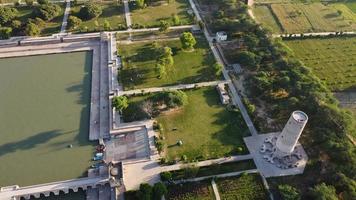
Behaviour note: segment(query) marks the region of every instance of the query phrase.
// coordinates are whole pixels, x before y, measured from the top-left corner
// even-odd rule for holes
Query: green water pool
[[[88,141],[90,107],[92,52],[81,52],[0,59],[0,187],[16,184],[22,186],[76,178],[86,175],[87,168],[91,165],[91,158],[95,144]],[[72,144],[72,148],[67,147]]]

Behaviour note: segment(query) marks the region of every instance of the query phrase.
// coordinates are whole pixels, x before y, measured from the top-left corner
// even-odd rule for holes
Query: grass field
[[[61,14],[59,16],[48,22],[45,22],[43,25],[39,26],[41,31],[41,35],[43,36],[50,35],[57,33],[59,33],[61,28],[63,17],[65,6],[63,3],[57,4],[60,5],[62,9],[61,12]],[[32,17],[33,8],[28,6],[21,6],[15,8],[19,11],[18,18],[21,22],[25,24],[26,23],[28,19]]]
[[[356,1],[349,1],[347,2],[343,3],[352,11],[356,14]]]
[[[318,32],[331,31],[347,31],[356,29],[356,15],[345,6],[341,4],[331,4],[327,6],[320,3],[314,3],[310,4],[272,4],[271,8],[273,12],[277,17],[277,19],[283,28],[286,33]],[[266,21],[263,23],[271,23],[269,18],[266,18]],[[338,10],[342,10],[342,15],[338,14]]]
[[[274,33],[281,33],[282,31],[280,26],[276,21],[276,20],[271,11],[269,7],[264,5],[262,6],[254,6],[253,8],[253,12],[256,18],[257,22],[262,23],[263,26],[271,28]]]
[[[186,91],[190,102],[183,109],[170,114],[162,115],[156,120],[163,125],[164,131],[165,142],[167,145],[167,157],[169,160],[177,158],[180,159],[182,155],[186,155],[188,160],[199,159],[208,159],[221,157],[237,153],[237,147],[243,147],[245,154],[247,150],[242,138],[248,135],[247,128],[239,112],[227,111],[225,106],[220,105],[220,102],[218,94],[215,88],[203,88],[198,90]],[[182,140],[183,144],[182,146],[177,146],[176,144],[178,140]]]
[[[336,91],[341,91],[354,88],[356,85],[356,36],[351,38],[339,38],[317,39],[310,39],[286,41],[285,42],[294,52],[296,57],[300,59],[305,65],[311,68],[320,79],[324,81],[331,90]]]
[[[221,199],[228,200],[246,200],[244,199],[263,200],[268,199],[265,188],[264,187],[261,178],[259,174],[246,174],[248,175],[243,175],[239,177],[234,177],[221,179],[217,179],[216,181]]]
[[[149,5],[148,7],[141,9],[135,9],[135,7],[130,4],[130,8],[132,17],[132,24],[138,24],[142,25],[146,27],[155,27],[159,26],[160,20],[165,20],[169,21],[173,26],[172,15],[178,15],[180,19],[181,25],[192,24],[194,19],[188,14],[187,10],[190,9],[189,2],[186,0],[176,0],[169,3],[170,4]]]
[[[91,164],[90,159],[94,150],[93,144],[88,141],[90,94],[91,64],[92,56],[90,52],[78,52],[74,53],[46,55],[0,59],[0,132],[0,186],[5,186],[17,184],[22,186],[75,178],[83,176]],[[66,148],[71,144],[73,148]]]
[[[104,21],[106,20],[110,23],[112,30],[119,30],[126,26],[126,23],[124,15],[124,8],[122,3],[119,3],[119,4],[115,1],[106,1],[102,2],[95,2],[100,5],[102,5],[101,6],[103,10],[102,14],[97,18],[91,19],[92,20],[83,21],[80,27],[73,31],[75,32],[79,31],[86,32],[86,31],[91,32],[96,31],[103,30]],[[80,9],[83,4],[79,4],[71,8],[71,15],[79,16],[78,15]]]
[[[125,90],[132,89],[164,86],[183,83],[192,83],[212,80],[216,79],[212,66],[216,62],[210,51],[204,38],[197,38],[197,44],[195,50],[192,52],[183,51],[179,40],[174,40],[159,42],[160,46],[167,46],[172,48],[174,61],[174,66],[169,70],[167,70],[167,76],[161,79],[157,79],[156,66],[156,58],[157,56],[152,46],[153,42],[137,43],[126,45],[118,44],[118,53],[123,59],[123,68],[120,72],[120,79],[122,82]]]
[[[166,195],[166,199],[173,200],[210,200],[215,199],[215,198],[211,184],[209,180],[206,181],[189,183],[182,184],[176,185],[169,185],[168,188],[168,194]]]

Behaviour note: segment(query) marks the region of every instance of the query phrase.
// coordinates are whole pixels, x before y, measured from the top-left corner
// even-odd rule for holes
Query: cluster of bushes
[[[62,10],[60,6],[56,4],[49,3],[45,0],[38,1],[38,5],[33,6],[33,1],[26,1],[27,5],[33,7],[33,11],[30,17],[25,21],[20,21],[18,18],[19,13],[16,7],[6,7],[4,6],[0,7],[0,39],[7,39],[12,36],[17,35],[38,36],[41,32],[41,28],[45,28],[45,22],[50,21],[57,17],[61,14]]]
[[[157,182],[152,188],[152,186],[146,183],[141,184],[138,191],[131,191],[125,192],[125,199],[129,199],[148,200],[161,200],[163,195],[164,197],[168,192],[167,188],[166,187],[162,182]]]
[[[274,39],[268,30],[261,28],[247,15],[246,6],[236,0],[234,5],[237,12],[233,12],[234,17],[230,16],[230,9],[223,6],[219,9],[220,13],[216,20],[211,23],[220,29],[226,30],[238,38],[243,38],[244,44],[241,50],[234,53],[238,56],[245,68],[250,69],[247,85],[249,92],[249,96],[258,98],[262,100],[272,117],[284,124],[293,110],[302,110],[309,115],[308,124],[301,139],[309,157],[309,161],[302,178],[298,177],[291,177],[287,180],[300,182],[297,189],[302,192],[302,199],[314,197],[317,190],[327,193],[324,186],[316,187],[325,182],[328,188],[335,188],[335,193],[344,199],[356,199],[356,193],[355,173],[356,163],[355,148],[346,135],[355,133],[355,121],[349,112],[339,108],[338,103],[329,89],[301,62],[293,57],[293,52],[279,39]],[[222,5],[227,2],[234,2],[230,0],[224,1],[216,0]],[[307,178],[307,176],[319,177],[313,179]],[[283,178],[278,180],[282,182]]]
[[[188,97],[185,92],[178,90],[176,91],[165,91],[156,93],[148,96],[148,97],[141,101],[129,104],[127,108],[123,110],[124,121],[128,122],[141,120],[158,116],[162,111],[171,109],[184,106],[188,103]]]

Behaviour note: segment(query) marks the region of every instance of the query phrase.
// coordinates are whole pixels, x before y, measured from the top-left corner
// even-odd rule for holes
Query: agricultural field
[[[124,8],[122,3],[119,3],[115,1],[104,1],[102,2],[95,2],[98,4],[102,7],[102,13],[98,18],[94,18],[90,20],[85,20],[81,23],[80,27],[75,30],[71,30],[71,31],[76,32],[91,32],[103,30],[103,26],[105,21],[109,22],[112,30],[121,30],[126,28],[126,23],[124,15]],[[80,9],[84,4],[80,3],[71,8],[71,15],[78,16]]]
[[[173,200],[210,200],[215,199],[215,198],[211,184],[209,179],[207,181],[188,183],[176,185],[168,185],[168,194],[166,195],[166,199]]]
[[[333,91],[341,91],[354,89],[356,85],[356,37],[344,37],[342,38],[314,39],[292,40],[284,42],[294,51],[295,56],[303,62],[306,66],[310,67],[321,80],[325,82],[328,87]]]
[[[273,12],[270,16],[265,8],[260,8],[256,10],[256,14],[257,18],[262,24],[271,26],[274,31],[275,29],[272,20],[274,18],[271,18],[273,14],[276,16],[276,24],[280,24],[282,29],[286,33],[293,33],[314,32],[337,31],[348,31],[356,29],[356,15],[346,6],[342,4],[334,4],[324,5],[320,3],[313,3],[309,4],[271,4],[269,9]]]
[[[254,6],[253,8],[253,12],[256,18],[256,21],[260,23],[265,27],[271,28],[274,33],[281,33],[282,31],[281,27],[280,26],[273,15],[269,7],[264,5],[260,5],[262,6]]]
[[[208,47],[208,45],[204,38],[197,38],[197,44],[194,51],[190,52],[182,50],[180,41],[177,37],[177,39],[166,41],[161,41],[156,44],[162,47],[168,46],[172,49],[174,64],[171,68],[167,70],[167,76],[159,79],[156,70],[157,56],[157,52],[153,46],[154,42],[141,42],[127,45],[123,44],[118,44],[118,54],[122,57],[123,63],[123,68],[120,72],[120,79],[122,82],[125,90],[163,86],[208,81],[215,80],[216,78],[212,65],[216,62]]]
[[[259,200],[263,200],[268,199],[265,189],[260,176],[259,174],[243,174],[242,176],[221,179],[217,179],[216,181],[221,199],[228,200],[240,200],[248,199]]]
[[[160,23],[160,20],[164,20],[168,21],[172,25],[185,25],[193,23],[193,17],[187,13],[190,8],[188,0],[174,0],[176,1],[171,1],[167,4],[168,3],[161,3],[161,2],[151,5],[146,6],[148,7],[141,9],[137,9],[131,2],[130,7],[133,25],[137,25],[145,27],[158,27]],[[180,24],[174,24],[172,20],[172,15],[177,15],[180,20]]]

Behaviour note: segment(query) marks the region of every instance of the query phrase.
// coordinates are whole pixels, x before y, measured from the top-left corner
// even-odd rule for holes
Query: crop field
[[[159,5],[149,5],[145,8],[141,9],[136,9],[131,3],[130,6],[133,24],[138,24],[145,27],[158,27],[160,23],[160,20],[164,20],[168,21],[172,25],[184,25],[193,23],[193,17],[188,14],[188,9],[190,9],[189,2],[186,0],[177,0],[171,1],[167,4],[165,2],[164,4],[156,3]],[[173,15],[177,15],[180,20],[180,24],[173,24],[172,17]]]
[[[90,94],[91,64],[92,56],[90,52],[77,52],[75,53],[59,54],[23,57],[0,59],[0,131],[0,187],[17,184],[23,186],[76,178],[85,175],[88,167],[92,164],[90,160],[94,150],[93,143],[88,141],[90,106]],[[72,148],[67,147],[72,144]]]
[[[159,42],[157,43],[162,47],[168,46],[172,49],[174,64],[170,69],[167,69],[167,76],[163,78],[159,79],[156,71],[157,53],[153,46],[154,42],[141,42],[127,45],[123,44],[118,44],[118,54],[122,57],[123,63],[123,68],[120,72],[120,79],[122,82],[125,90],[154,87],[191,83],[215,80],[216,79],[212,65],[216,62],[210,51],[207,43],[204,38],[197,38],[197,44],[193,52],[188,52],[181,49],[181,44],[179,39]]]
[[[274,33],[281,33],[282,31],[280,26],[277,22],[270,9],[268,6],[260,5],[262,6],[254,6],[253,8],[253,12],[256,18],[257,22],[262,23],[263,26],[271,28]]]
[[[166,199],[173,200],[210,200],[215,199],[215,198],[212,187],[210,181],[201,181],[203,182],[198,182],[188,183],[176,185],[168,185],[168,194],[166,195]]]
[[[339,38],[317,39],[310,39],[298,40],[284,41],[294,52],[296,57],[300,59],[306,66],[310,67],[321,80],[324,81],[329,88],[334,91],[341,91],[355,88],[356,84],[356,37],[350,38]]]
[[[257,20],[263,24],[263,25],[271,27],[275,31],[277,30],[276,25],[280,24],[282,30],[286,33],[297,33],[314,32],[337,31],[348,31],[356,29],[356,14],[351,11],[348,7],[343,4],[330,4],[326,6],[320,3],[303,4],[299,3],[300,4],[273,4],[269,5],[271,10],[267,10],[268,6],[258,6],[254,9]],[[277,17],[273,18],[273,13]],[[271,15],[268,11],[272,11]]]
[[[243,200],[248,199],[259,200],[263,200],[268,199],[265,188],[264,187],[261,178],[259,174],[249,174],[243,175],[245,174],[241,175],[242,176],[221,179],[217,179],[216,181],[221,199],[228,200]]]

